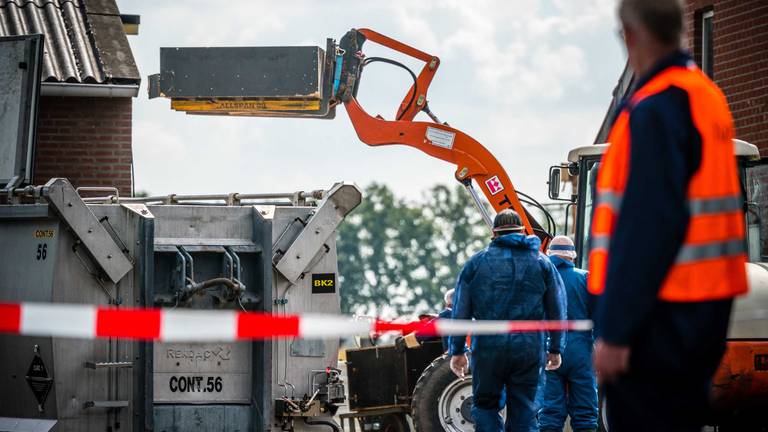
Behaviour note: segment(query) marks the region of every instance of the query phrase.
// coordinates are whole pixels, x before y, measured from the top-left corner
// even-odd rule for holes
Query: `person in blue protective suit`
[[[570,425],[574,432],[596,431],[598,424],[598,398],[596,378],[592,366],[593,336],[591,331],[572,331],[567,333],[567,345],[562,355],[562,365],[559,369],[546,372],[546,382],[543,394],[543,405],[539,415],[539,425],[541,432],[562,432],[567,416],[570,416]],[[557,268],[564,283],[567,299],[567,314],[569,320],[587,320],[592,318],[591,306],[594,303],[587,289],[587,272],[576,268],[573,261],[576,257],[575,247],[571,239],[564,236],[558,236],[553,239],[547,251],[551,261]]]
[[[444,308],[437,316],[431,315],[423,315],[419,316],[419,320],[431,322],[438,319],[448,319],[452,317],[453,297],[456,289],[449,289],[444,295]],[[428,335],[421,335],[416,332],[415,337],[418,342],[423,342],[441,339],[444,351],[448,351],[448,337],[444,335],[444,337]]]
[[[503,210],[494,219],[494,237],[488,247],[471,257],[459,275],[454,296],[453,319],[500,320],[564,320],[566,316],[566,301],[563,284],[556,269],[545,255],[539,252],[540,240],[534,236],[526,236],[519,215],[511,210]],[[564,332],[550,332],[548,346],[546,332],[526,332],[472,337],[471,362],[473,394],[472,412],[476,432],[521,431],[537,431],[535,398],[542,368],[556,369],[561,363],[560,353],[565,343]],[[450,366],[456,375],[464,379],[468,363],[464,338],[449,337]],[[499,412],[506,405],[506,428]]]

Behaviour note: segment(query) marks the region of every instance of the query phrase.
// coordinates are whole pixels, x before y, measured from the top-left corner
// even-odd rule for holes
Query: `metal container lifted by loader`
[[[440,121],[430,107],[427,97],[428,88],[440,64],[438,58],[369,29],[351,29],[338,43],[328,38],[325,51],[317,47],[188,48],[161,48],[160,73],[149,78],[149,98],[161,96],[171,98],[171,108],[191,114],[279,117],[334,118],[336,106],[343,104],[360,140],[371,146],[390,145],[407,145],[456,166],[455,177],[468,191],[487,224],[491,225],[492,217],[476,189],[476,185],[496,212],[510,207],[521,214],[527,233],[539,235],[545,248],[556,229],[554,220],[542,205],[514,188],[504,168],[487,149],[468,135]],[[407,415],[411,415],[416,431],[474,431],[469,410],[471,406],[471,384],[469,380],[459,381],[449,370],[446,357],[430,343],[414,348],[397,344],[347,351],[351,413],[342,417],[360,419],[363,430],[408,431]],[[768,322],[761,314],[768,309],[768,266],[757,263],[748,265],[751,294],[737,301],[726,356],[715,380],[716,403],[721,409],[720,423],[724,425],[759,413],[756,407],[765,406],[768,395]],[[565,232],[574,236],[581,259],[579,263],[584,268],[592,205],[591,189],[597,165],[606,145],[579,147],[569,154],[567,162],[550,169],[550,198],[558,200],[561,182],[571,183],[575,190],[567,200],[575,221]],[[392,120],[368,114],[356,99],[364,68],[374,62],[387,63],[407,70],[414,81]],[[398,61],[380,57],[366,57],[361,48],[365,41],[374,42],[425,63],[418,75]],[[738,141],[734,144],[745,179],[759,155],[755,146]],[[749,249],[763,251],[749,255],[757,261],[766,261],[765,242],[758,234],[749,238]],[[745,202],[745,216],[754,226],[756,203]],[[546,219],[546,230],[522,204],[541,211]],[[432,122],[413,121],[419,111],[427,114]]]

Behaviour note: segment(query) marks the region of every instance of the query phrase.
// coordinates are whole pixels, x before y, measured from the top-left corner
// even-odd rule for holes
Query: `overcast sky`
[[[146,75],[159,72],[159,48],[177,46],[263,46],[314,45],[324,47],[326,37],[338,39],[350,28],[371,28],[441,58],[441,66],[429,91],[430,108],[443,120],[479,140],[501,160],[517,189],[545,199],[548,167],[563,160],[571,147],[591,144],[607,108],[612,91],[626,59],[616,36],[615,0],[403,1],[323,1],[189,0],[185,1],[117,0],[122,13],[141,15],[140,35],[128,36],[143,79],[140,95],[134,101],[134,147],[136,189],[156,194],[296,191],[330,187],[335,181],[344,180],[363,186],[373,181],[386,183],[403,195],[417,199],[431,184],[452,183],[455,167],[403,146],[369,148],[358,140],[343,107],[334,120],[241,118],[190,116],[170,110],[168,99],[147,100]],[[367,111],[390,119],[410,84],[410,77],[402,70],[383,64],[376,64],[367,69],[358,96]],[[402,58],[366,43],[365,54]],[[417,71],[421,66],[408,62]]]

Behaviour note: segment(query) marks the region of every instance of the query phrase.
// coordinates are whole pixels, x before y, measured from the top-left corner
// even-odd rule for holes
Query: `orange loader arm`
[[[476,140],[465,133],[439,121],[429,109],[427,101],[427,91],[440,63],[438,58],[371,30],[367,29],[353,29],[341,39],[336,59],[343,59],[344,63],[336,96],[343,102],[350,119],[360,140],[370,146],[393,145],[404,145],[416,148],[431,156],[456,165],[455,178],[468,189],[487,223],[492,226],[492,218],[478,197],[472,184],[474,180],[496,212],[509,208],[515,210],[520,216],[528,234],[537,234],[542,240],[542,247],[546,247],[551,237],[522,205],[515,189],[507,173],[491,152]],[[400,105],[395,120],[386,120],[379,116],[373,117],[362,108],[355,97],[361,72],[366,60],[360,48],[366,39],[425,62],[424,66]],[[421,110],[427,113],[435,122],[412,121]]]

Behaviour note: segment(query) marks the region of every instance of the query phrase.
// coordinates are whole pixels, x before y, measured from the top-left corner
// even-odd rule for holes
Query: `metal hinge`
[[[114,368],[132,368],[133,364],[129,361],[127,362],[86,362],[84,366],[88,369]]]
[[[83,408],[87,409],[90,408],[111,408],[109,409],[118,408],[127,408],[129,405],[129,401],[85,401]]]

